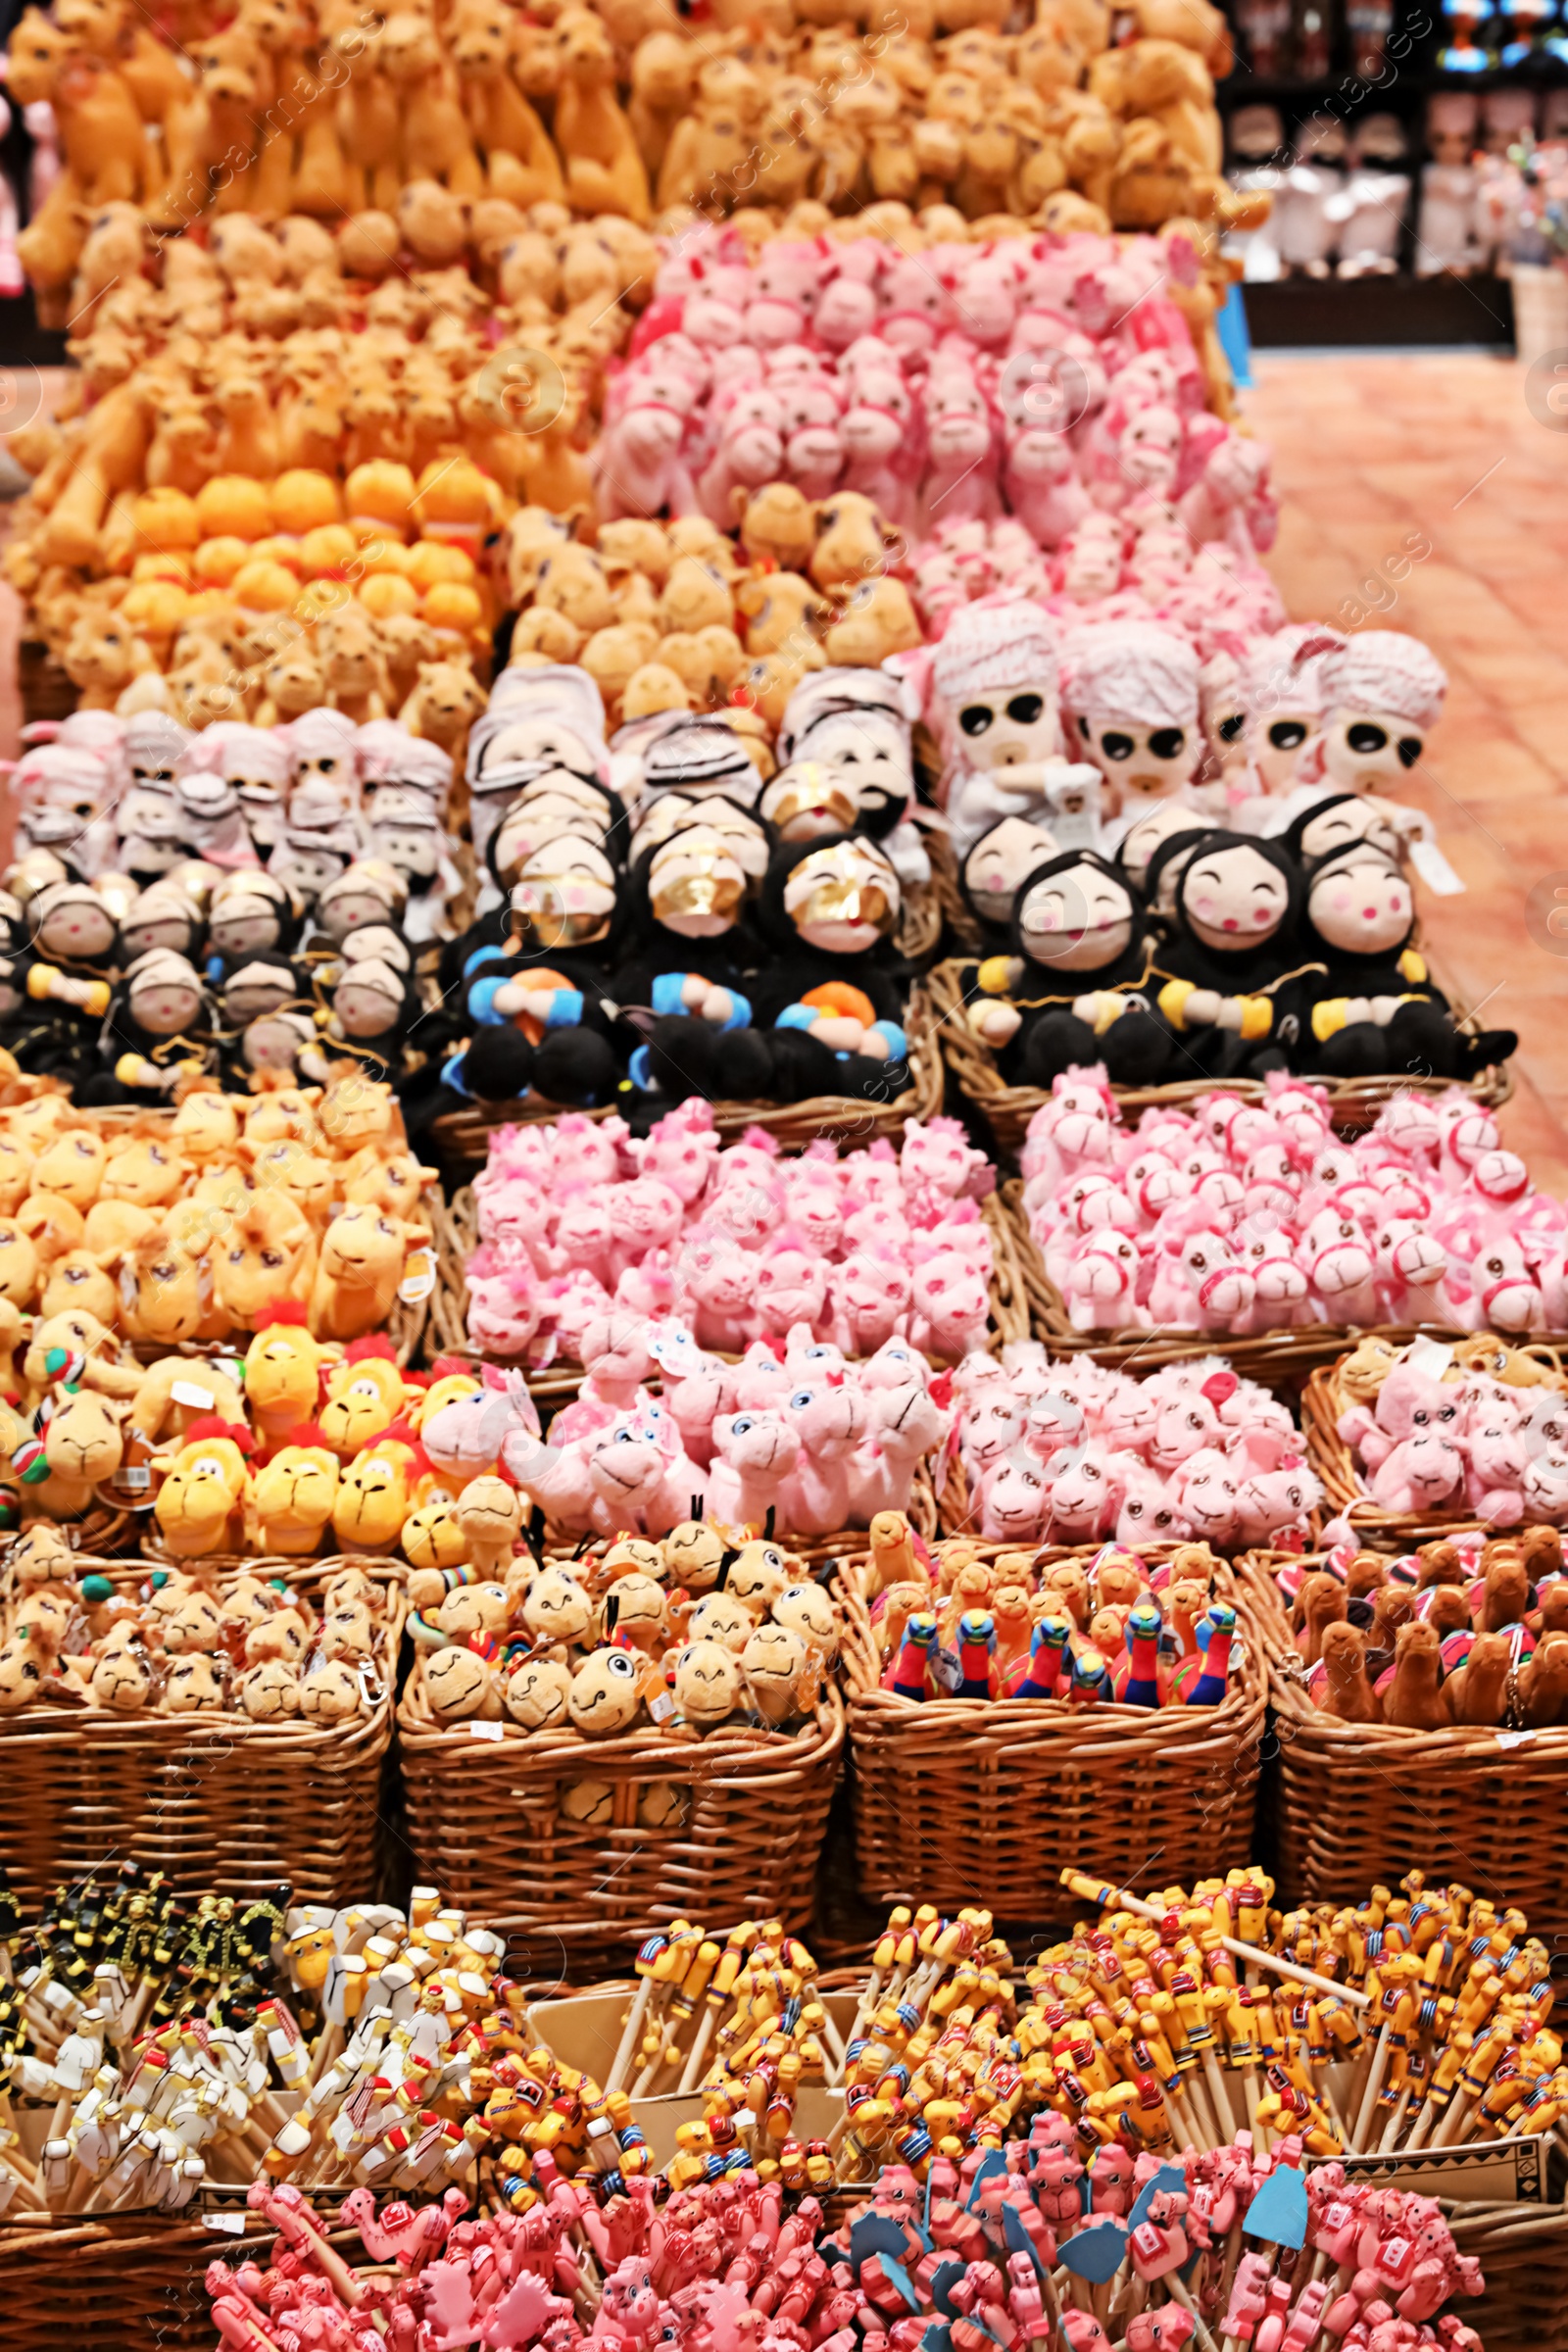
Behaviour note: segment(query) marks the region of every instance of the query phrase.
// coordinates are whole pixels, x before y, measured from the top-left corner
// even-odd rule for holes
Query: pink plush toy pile
[[[524,1426],[512,1428],[501,1448],[506,1470],[561,1532],[613,1535],[628,1529],[660,1537],[689,1518],[709,1516],[726,1525],[768,1527],[786,1539],[865,1527],[878,1511],[909,1509],[915,1470],[947,1443],[953,1423],[948,1375],[935,1375],[928,1359],[907,1341],[893,1339],[858,1365],[798,1323],[783,1341],[756,1340],[736,1365],[700,1349],[687,1327],[613,1310],[591,1326],[584,1342],[589,1370],[580,1396],[553,1419],[545,1446]]]
[[[1267,452],[1205,411],[1203,377],[1183,316],[1163,292],[1168,250],[1150,237],[1121,241],[1090,235],[940,247],[915,257],[879,241],[771,241],[753,262],[734,230],[703,223],[668,244],[652,300],[633,334],[629,363],[612,382],[595,462],[602,514],[704,512],[723,528],[734,525],[735,496],[783,478],[814,500],[848,489],[869,495],[891,522],[919,531],[936,515],[952,520],[1016,515],[1037,544],[1054,548],[1088,510],[1176,512],[1187,548],[1219,541],[1250,565],[1275,536]]]
[[[1111,1537],[1126,1546],[1199,1540],[1219,1550],[1304,1541],[1322,1488],[1303,1460],[1299,1434],[1287,1408],[1256,1383],[1241,1378],[1218,1356],[1191,1358],[1140,1380],[1082,1356],[1054,1362],[1038,1342],[1009,1344],[1000,1359],[976,1353],[955,1373],[954,1390],[959,1403],[958,1449],[967,1474],[970,1522],[987,1542],[1078,1544]]]
[[[784,2218],[782,2189],[744,2168],[657,2203],[654,2180],[607,2176],[602,2205],[584,2182],[564,2180],[548,2152],[533,2160],[538,2200],[526,2211],[460,2220],[461,2193],[418,2213],[400,2203],[361,2221],[375,2272],[356,2272],[329,2241],[327,2224],[297,2190],[257,2182],[248,2202],[280,2235],[270,2266],[211,2264],[205,2278],[217,2332],[239,2352],[287,2352],[292,2345],[329,2344],[342,2352],[644,2352],[676,2341],[688,2352],[914,2352],[938,2326],[958,2346],[1046,2347],[1059,2329],[1071,2352],[1108,2352],[1110,2337],[1086,2304],[1091,2278],[1123,2308],[1127,2352],[1182,2352],[1205,2317],[1228,2343],[1267,2352],[1308,2352],[1320,2337],[1350,2352],[1481,2352],[1481,2339],[1442,2305],[1484,2291],[1480,2266],[1459,2252],[1436,2200],[1347,2180],[1342,2163],[1323,2164],[1303,2181],[1301,2138],[1288,2134],[1265,2156],[1244,2131],[1232,2143],[1168,2159],[1115,2142],[1096,2151],[1090,2187],[1067,2119],[1049,2111],[1001,2151],[932,2157],[924,2185],[906,2164],[884,2166],[871,2198],[830,2235],[812,2195]],[[1056,2284],[1064,2262],[1082,2300],[1058,2306]],[[1298,2227],[1314,2261],[1283,2255]]]
[[[1425,1325],[1511,1334],[1568,1330],[1568,1210],[1535,1189],[1522,1160],[1501,1149],[1495,1121],[1459,1088],[1435,1099],[1402,1095],[1386,1105],[1373,1128],[1353,1142],[1334,1136],[1325,1092],[1273,1073],[1264,1100],[1250,1102],[1224,1091],[1200,1099],[1191,1114],[1152,1107],[1131,1127],[1121,1122],[1102,1068],[1066,1072],[1032,1119],[1021,1158],[1027,1222],[1077,1331],[1163,1328],[1242,1335],[1307,1326]]]
[[[701,1348],[738,1354],[755,1340],[800,1327],[851,1357],[868,1357],[898,1335],[934,1355],[955,1359],[985,1341],[993,1250],[978,1200],[994,1186],[994,1170],[954,1120],[910,1121],[898,1151],[884,1140],[841,1157],[824,1142],[790,1159],[761,1129],[722,1152],[709,1103],[693,1099],[660,1119],[645,1142],[632,1141],[621,1121],[567,1116],[557,1125],[500,1129],[491,1139],[489,1163],[474,1185],[482,1246],[467,1267],[469,1336],[478,1348],[543,1366],[589,1361],[587,1331],[609,1316],[682,1320]]]
[[[1529,1523],[1568,1524],[1568,1397],[1552,1384],[1515,1388],[1470,1368],[1455,1382],[1441,1379],[1443,1349],[1426,1340],[1400,1353],[1383,1381],[1373,1404],[1352,1404],[1338,1420],[1338,1434],[1350,1447],[1374,1502],[1396,1515],[1446,1511],[1474,1514],[1495,1529]]]
[[[1224,540],[1197,541],[1187,520],[1191,492],[1175,516],[1149,509],[1114,514],[1093,506],[1071,517],[1054,537],[1036,533],[1016,514],[991,519],[944,515],[910,550],[902,568],[929,641],[939,641],[964,605],[1000,591],[1030,596],[1068,627],[1090,622],[1153,618],[1186,636],[1204,662],[1257,640],[1268,641],[1285,623],[1285,611],[1273,581],[1257,561]],[[1239,441],[1236,446],[1251,452],[1259,445]]]

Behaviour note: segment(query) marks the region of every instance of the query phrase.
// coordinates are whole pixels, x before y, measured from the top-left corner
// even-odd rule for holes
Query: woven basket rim
[[[1009,1142],[1051,1097],[1050,1090],[1004,1081],[992,1051],[977,1039],[962,1016],[963,996],[958,974],[975,956],[950,957],[932,967],[928,980],[941,1033],[941,1049],[966,1097],[993,1120],[1006,1123]],[[1386,1102],[1412,1092],[1435,1096],[1459,1083],[1483,1106],[1496,1108],[1512,1098],[1516,1082],[1511,1059],[1489,1067],[1466,1082],[1388,1074],[1362,1079],[1335,1079],[1304,1072],[1302,1082],[1326,1087],[1335,1126],[1369,1125]],[[1219,1090],[1252,1102],[1266,1099],[1267,1088],[1258,1080],[1202,1078],[1144,1087],[1111,1087],[1126,1117],[1150,1107],[1180,1105]],[[1474,1029],[1474,1017],[1467,1013],[1455,1018]]]
[[[901,1131],[907,1118],[929,1118],[943,1107],[943,1066],[927,979],[911,986],[904,1024],[908,1046],[909,1087],[883,1105],[858,1098],[824,1096],[785,1104],[763,1102],[716,1102],[712,1105],[715,1126],[724,1135],[755,1126],[779,1137],[783,1146],[801,1149],[820,1136],[843,1144]],[[543,1123],[569,1115],[601,1120],[616,1114],[618,1106],[612,1103],[584,1111],[533,1094],[508,1103],[474,1101],[471,1109],[444,1113],[432,1123],[431,1134],[435,1146],[457,1159],[477,1157],[466,1142],[475,1122],[487,1131],[503,1125]]]

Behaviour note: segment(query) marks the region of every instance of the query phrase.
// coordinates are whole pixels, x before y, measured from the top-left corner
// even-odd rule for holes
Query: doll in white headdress
[[[972,845],[1007,816],[1047,826],[1061,846],[1085,846],[1098,829],[1098,777],[1094,770],[1063,757],[1059,713],[1058,643],[1056,625],[1040,605],[1000,595],[970,604],[956,614],[934,653],[932,680],[946,765],[946,809],[956,854],[961,859]],[[1063,841],[1062,823],[1076,830],[1075,843]]]
[[[1319,631],[1298,650],[1297,665],[1318,659],[1324,714],[1318,734],[1304,745],[1297,763],[1294,788],[1268,825],[1269,832],[1284,832],[1319,800],[1349,794],[1377,804],[1404,844],[1432,843],[1436,837],[1427,816],[1389,796],[1419,763],[1429,735],[1441,716],[1447,681],[1443,665],[1422,642],[1401,632],[1368,630],[1344,637],[1330,631]]]
[[[1074,720],[1078,742],[1102,778],[1117,823],[1111,838],[1116,838],[1159,803],[1175,800],[1198,806],[1194,785],[1204,752],[1200,700],[1200,662],[1189,639],[1156,623],[1131,619],[1086,624],[1072,631],[1062,645],[1062,701]]]

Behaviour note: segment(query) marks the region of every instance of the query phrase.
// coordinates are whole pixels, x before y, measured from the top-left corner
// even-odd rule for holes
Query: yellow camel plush
[[[393,1423],[411,1399],[389,1342],[377,1334],[350,1343],[343,1363],[328,1374],[326,1402],[318,1416],[322,1440],[342,1461],[352,1459]]]
[[[291,1434],[294,1442],[284,1446],[256,1473],[250,1499],[250,1516],[263,1549],[301,1557],[316,1551],[323,1530],[331,1522],[340,1478],[337,1456],[326,1445],[318,1442],[322,1434],[314,1424],[303,1424]]]
[[[210,1421],[198,1421],[177,1453],[153,1456],[151,1468],[164,1479],[153,1509],[167,1547],[177,1557],[195,1558],[215,1551],[238,1551],[243,1545],[243,1505],[248,1480],[247,1455],[254,1444],[243,1424],[226,1424],[214,1415]]]
[[[264,1438],[279,1440],[298,1423],[315,1420],[327,1368],[339,1360],[342,1349],[319,1343],[305,1326],[305,1310],[297,1301],[281,1300],[262,1312],[245,1358],[245,1392],[255,1425]]]

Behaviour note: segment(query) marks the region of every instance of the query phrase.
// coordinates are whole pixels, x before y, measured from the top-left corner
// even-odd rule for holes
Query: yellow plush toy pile
[[[487,205],[560,204],[578,215],[673,228],[687,208],[715,217],[743,207],[778,217],[805,200],[842,216],[882,198],[917,208],[949,204],[969,220],[1013,215],[1053,228],[1154,228],[1175,215],[1222,221],[1234,201],[1222,180],[1213,79],[1232,64],[1227,23],[1211,0],[1133,0],[1134,36],[1111,47],[1111,13],[1102,0],[1039,0],[1031,28],[1007,35],[1008,0],[717,0],[697,26],[668,0],[550,1],[521,15],[497,0],[462,0],[436,11],[417,0],[379,18],[336,0],[247,0],[220,32],[200,22],[181,39],[190,71],[134,21],[126,0],[69,0],[53,20],[28,7],[10,42],[10,95],[55,106],[67,169],[19,249],[39,293],[58,297],[74,275],[87,219],[112,202],[132,206],[148,233],[171,239],[210,216],[346,222],[358,275],[384,277],[404,246],[459,259],[469,206],[476,235]]]
[[[571,525],[539,507],[519,509],[505,533],[509,600],[520,610],[511,650],[585,666],[600,689],[610,725],[668,710],[720,710],[741,691],[745,704],[776,729],[790,693],[807,671],[828,665],[871,665],[921,643],[920,628],[905,583],[888,575],[901,542],[868,498],[850,491],[813,503],[791,484],[776,481],[738,502],[739,543],[699,514],[666,523],[635,518],[600,524],[587,545],[572,538]]]

